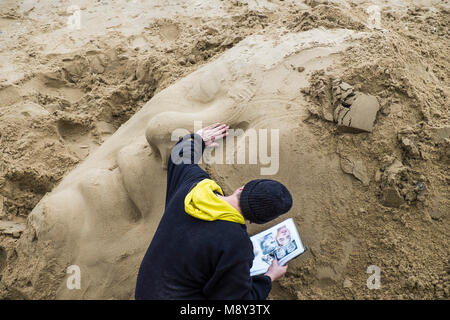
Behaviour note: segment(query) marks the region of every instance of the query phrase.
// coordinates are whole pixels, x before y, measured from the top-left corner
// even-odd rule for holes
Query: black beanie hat
[[[287,188],[279,182],[268,179],[258,179],[248,182],[244,187],[240,196],[240,206],[245,219],[255,223],[260,224],[268,222],[289,211],[292,206],[292,198]]]

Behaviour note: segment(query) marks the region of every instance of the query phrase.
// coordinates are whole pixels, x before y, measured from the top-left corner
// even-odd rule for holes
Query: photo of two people
[[[261,250],[263,255],[262,260],[269,265],[272,263],[273,258],[280,260],[288,254],[294,251],[297,247],[295,240],[292,240],[290,230],[284,225],[277,229],[274,237],[273,233],[266,234],[263,238],[260,243]]]
[[[253,244],[255,257],[251,271],[252,275],[264,273],[271,264],[273,259],[277,259],[281,265],[305,251],[298,232],[292,219],[288,219],[250,238]]]

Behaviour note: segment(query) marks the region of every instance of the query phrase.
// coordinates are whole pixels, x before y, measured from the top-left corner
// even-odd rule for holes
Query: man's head
[[[261,224],[268,222],[289,211],[292,206],[292,199],[291,195],[285,186],[279,182],[268,179],[257,179],[249,182],[244,186],[236,189],[230,197],[234,203],[232,204],[243,214],[244,218],[254,223]]]

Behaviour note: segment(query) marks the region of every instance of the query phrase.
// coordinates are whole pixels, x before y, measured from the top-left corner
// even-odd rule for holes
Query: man
[[[174,147],[168,162],[167,183],[165,211],[157,230],[140,266],[135,293],[135,299],[266,299],[271,289],[271,282],[286,274],[287,266],[280,266],[275,259],[265,274],[251,277],[249,273],[254,257],[252,244],[246,231],[245,219],[253,223],[265,223],[289,211],[292,205],[292,198],[288,190],[281,183],[267,179],[252,180],[226,197],[220,188],[197,164],[205,148],[218,146],[216,141],[227,135],[229,126],[217,123],[184,137]]]

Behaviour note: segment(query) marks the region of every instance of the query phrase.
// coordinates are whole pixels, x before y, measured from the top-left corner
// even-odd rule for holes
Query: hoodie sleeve
[[[207,178],[210,176],[202,169],[198,165],[198,163],[201,158],[205,148],[205,144],[201,136],[194,133],[185,136],[179,140],[172,150],[168,160],[167,173],[166,205],[170,200],[180,186]]]

